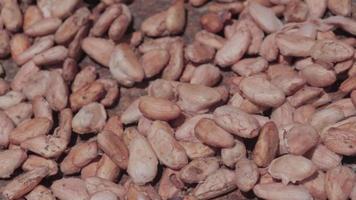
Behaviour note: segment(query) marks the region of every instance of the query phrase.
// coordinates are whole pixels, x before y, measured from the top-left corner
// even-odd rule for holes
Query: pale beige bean
[[[138,133],[136,133],[133,137],[129,144],[129,157],[127,171],[134,183],[139,184],[137,185],[142,185],[151,181],[156,177],[158,161],[153,149],[149,143],[146,138]]]
[[[173,136],[174,136],[174,130],[170,127],[168,123],[160,121],[155,121],[151,126],[148,131],[147,136],[148,141],[152,147],[152,148],[157,156],[158,160],[163,164],[172,169],[180,169],[188,163],[188,158],[186,154],[184,149]]]
[[[196,142],[200,141],[196,138],[195,133],[195,128],[197,123],[203,118],[210,119],[214,116],[210,114],[202,114],[200,115],[196,115],[186,119],[183,124],[176,129],[175,134],[175,138],[181,141],[185,141]]]
[[[193,190],[192,194],[199,199],[210,199],[221,195],[229,192],[235,189],[236,187],[235,183],[234,172],[230,170],[221,168],[211,174]]]
[[[259,26],[263,30],[268,33],[272,33],[277,31],[281,29],[282,27],[282,23],[275,15],[275,14],[272,9],[266,7],[262,5],[255,2],[253,2],[249,4],[248,9],[249,13],[254,20]]]
[[[21,123],[14,129],[10,132],[10,136],[9,138],[11,143],[15,144],[19,144],[24,141],[33,137],[41,135],[46,135],[49,131],[51,128],[51,124],[52,124],[50,120],[46,118],[33,118],[35,119],[30,119],[25,121]]]
[[[97,164],[96,174],[95,174],[97,177],[112,181],[115,181],[118,176],[120,172],[120,169],[118,165],[113,162],[113,161],[108,155],[104,154],[103,155]]]
[[[177,171],[172,170],[168,168],[167,167],[164,171],[160,180],[160,184],[158,190],[158,194],[161,198],[166,199],[175,198],[175,197],[180,195],[179,193],[181,192],[184,186],[184,184],[181,179],[180,181],[179,174],[179,172]]]
[[[308,125],[295,124],[285,135],[285,139],[284,137],[286,147],[288,152],[295,155],[302,155],[312,148],[313,147],[319,142],[319,135],[318,133],[312,126]]]
[[[86,178],[85,181],[86,187],[89,194],[92,195],[98,192],[107,191],[113,192],[113,193],[121,199],[124,199],[124,196],[126,191],[124,187],[123,186],[113,182],[97,177],[88,177],[90,178]]]
[[[115,48],[114,43],[108,40],[100,38],[92,37],[87,37],[81,41],[81,47],[86,54],[87,54],[96,61],[102,65],[108,67],[109,65],[111,54]]]
[[[77,91],[83,87],[95,81],[97,76],[95,67],[91,65],[89,65],[85,67],[76,75],[71,87],[72,92],[76,92]]]
[[[301,69],[301,74],[306,80],[309,85],[317,87],[325,87],[333,84],[336,80],[336,75],[334,71],[326,69],[322,66],[318,64],[315,64],[307,66],[302,70]]]
[[[311,55],[312,49],[316,41],[308,37],[294,34],[277,34],[276,37],[276,43],[279,49],[281,54],[286,56],[305,57]]]
[[[36,96],[33,100],[32,102],[33,114],[35,118],[43,117],[47,118],[51,121],[53,122],[52,110],[49,106],[48,102],[44,98],[40,96]]]
[[[51,78],[50,82],[48,86],[48,90],[46,92],[45,96],[51,108],[56,111],[59,111],[63,109],[67,106],[68,98],[68,87],[64,81],[63,77],[60,73],[55,71],[51,71],[50,74],[50,78]]]
[[[73,147],[61,163],[60,168],[61,172],[67,175],[73,174],[79,172],[81,169],[83,167],[90,163],[92,160],[98,156],[98,146],[95,140],[94,142],[89,142],[78,144]]]
[[[211,61],[214,57],[215,53],[215,49],[212,47],[207,45],[200,42],[194,41],[193,43],[188,45],[185,49],[185,57],[186,59],[199,64],[205,63]]]
[[[200,85],[192,84],[180,84],[177,89],[179,98],[179,100],[177,103],[181,109],[187,112],[203,113],[208,111],[209,108],[214,105],[218,103],[221,99],[221,95],[217,90],[213,88]]]
[[[26,35],[33,37],[38,37],[47,35],[55,33],[62,23],[62,22],[60,19],[56,18],[44,18],[36,22],[30,26],[24,31]]]
[[[278,134],[278,130],[276,126],[273,122],[268,122],[263,126],[262,126],[257,142],[253,150],[252,157],[256,164],[261,167],[265,167],[269,165],[276,155],[278,150],[279,139]]]
[[[48,168],[46,167],[40,167],[42,168],[37,168],[32,170],[28,172],[26,172],[16,177],[9,182],[2,190],[2,194],[5,198],[10,200],[17,199],[29,192],[39,184],[44,177],[48,175]]]
[[[215,58],[215,63],[222,67],[226,67],[234,64],[242,58],[246,51],[247,51],[251,41],[251,36],[249,32],[244,30],[240,30],[235,32],[231,38],[227,40],[223,47],[217,51]],[[231,49],[235,49],[232,52]]]
[[[301,1],[295,1],[293,0],[286,4],[286,5],[284,13],[284,17],[287,22],[301,22],[306,20],[308,13],[308,8],[307,4]]]
[[[223,47],[226,41],[225,38],[222,37],[218,35],[208,32],[204,30],[200,30],[202,31],[197,32],[194,39],[198,42],[207,46],[211,47],[215,49],[219,49]]]
[[[316,87],[312,87],[304,86],[303,88],[299,89],[296,93],[291,96],[288,97],[287,100],[292,106],[297,107],[298,107],[305,104],[309,101],[318,97],[321,96],[322,93],[322,89]]]
[[[213,86],[217,84],[220,81],[221,77],[220,69],[215,66],[210,64],[204,64],[195,68],[195,69],[190,79],[190,83],[192,84],[196,84],[208,86]]]
[[[49,71],[45,70],[41,70],[32,75],[27,81],[26,85],[24,85],[22,91],[25,96],[30,100],[34,99],[37,96],[45,96],[46,93],[49,87],[49,85],[51,81],[51,76]]]
[[[46,200],[55,200],[55,198],[53,194],[52,195],[52,191],[45,187],[41,185],[39,185],[33,189],[30,193],[25,196],[26,200],[39,200],[37,199]]]
[[[23,23],[23,17],[19,6],[17,2],[17,1],[8,0],[4,0],[2,3],[1,16],[3,22],[7,30],[11,31],[12,32],[17,32],[21,27]]]
[[[259,105],[269,107],[277,107],[281,105],[285,100],[285,94],[278,88],[272,84],[266,79],[261,77],[255,76],[250,76],[252,77],[247,77],[242,80],[240,84],[240,88],[242,92],[246,95],[249,100]]]
[[[70,15],[73,11],[78,5],[80,2],[80,0],[54,0],[54,1],[51,8],[51,12],[53,16],[60,18],[64,18]]]
[[[225,11],[225,10],[230,12],[234,15],[235,15],[241,12],[245,7],[243,3],[241,2],[234,2],[222,3],[214,2],[210,4],[209,3],[208,10],[212,12],[216,12]]]
[[[204,118],[200,120],[199,121],[194,128],[195,136],[202,142],[210,146],[221,148],[230,148],[234,146],[234,139],[232,135],[223,129],[218,126],[213,120],[205,118]]]
[[[328,128],[326,132],[322,135],[322,140],[325,145],[330,149],[336,153],[349,156],[352,156],[356,154],[356,146],[355,148],[356,141],[355,134],[354,130],[332,127],[333,128]]]
[[[230,104],[235,107],[241,109],[241,110],[250,114],[259,114],[263,112],[266,108],[258,105],[245,98],[240,94],[238,93],[236,93],[230,98],[229,103]]]
[[[75,37],[76,33],[78,32],[81,27],[88,23],[89,19],[90,12],[88,8],[84,7],[81,8],[74,12],[74,14],[65,20],[57,30],[55,34],[54,38],[57,44],[63,44],[68,42]]]
[[[138,59],[129,45],[125,44],[121,44],[117,46],[116,46],[112,53],[110,58],[109,65],[110,71],[113,76],[119,83],[124,85],[127,86],[131,86],[136,82],[140,82],[143,80],[144,76],[144,71]]]
[[[271,83],[279,88],[288,96],[293,94],[300,89],[306,84],[306,81],[304,77],[296,73],[293,73],[289,74],[283,74],[276,76],[273,80],[272,78]]]
[[[54,37],[51,35],[40,38],[32,46],[28,48],[23,52],[17,56],[18,57],[14,60],[18,65],[22,65],[29,61],[36,55],[50,48],[54,45]]]
[[[300,181],[305,179],[311,176],[316,170],[316,168],[312,162],[302,156],[297,156],[288,154],[277,158],[272,161],[268,168],[268,172],[272,175],[272,177],[277,179],[281,179],[283,184],[287,184],[290,182],[295,183],[296,181]]]
[[[4,110],[4,111],[14,124],[18,125],[22,122],[28,119],[30,119],[33,113],[33,106],[29,103],[21,102],[23,103],[19,103]]]
[[[33,75],[37,73],[39,70],[39,68],[31,61],[22,66],[19,70],[14,77],[12,82],[11,83],[11,88],[16,91],[20,91],[27,85],[27,81],[29,81]]]
[[[22,164],[22,169],[25,171],[30,171],[36,168],[43,167],[47,167],[49,171],[49,175],[53,175],[57,174],[58,170],[58,167],[56,161],[47,159],[34,155],[30,155],[26,161]]]
[[[235,177],[236,181],[235,181],[237,186],[240,190],[245,192],[250,191],[254,187],[257,182],[259,178],[259,173],[257,165],[251,160],[245,158],[238,161],[237,162],[235,168]]]
[[[15,34],[11,39],[10,43],[11,55],[13,59],[15,59],[28,48],[31,46],[30,38],[24,34]]]
[[[327,2],[327,6],[328,8],[333,14],[337,15],[348,16],[350,15],[352,10],[351,11],[352,6],[351,5],[352,1],[350,0],[339,0],[341,1],[333,0],[328,0]]]
[[[327,196],[329,200],[335,200],[342,199],[346,200],[350,194],[352,190],[355,180],[355,174],[350,168],[343,166],[338,166],[338,167],[331,169],[326,172],[325,183],[325,189]]]
[[[95,81],[82,87],[78,90],[70,95],[69,99],[71,107],[73,110],[77,110],[88,104],[99,100],[103,97],[105,92],[103,84],[100,83]]]
[[[308,17],[311,18],[321,18],[324,14],[327,8],[327,0],[306,0],[305,3],[307,4],[308,8]]]
[[[69,200],[73,199],[80,200],[85,200],[89,199],[89,195],[84,181],[82,179],[71,177],[67,178],[64,178],[54,181],[51,186],[51,190],[56,197],[61,200]]]
[[[260,198],[267,199],[282,200],[286,199],[295,200],[311,200],[313,199],[306,188],[302,186],[296,185],[285,185],[281,183],[267,183],[265,184],[259,184],[255,186],[253,190],[256,195]]]
[[[111,6],[110,6],[102,13],[94,24],[90,32],[93,36],[98,37],[103,35],[109,28],[112,22],[122,13],[122,9],[120,4],[115,4]]]
[[[354,49],[350,46],[347,44],[337,40],[330,40],[325,39],[327,40],[318,40],[312,48],[311,51],[311,56],[316,60],[318,60],[324,62],[337,62],[344,61],[352,57],[354,53]]]
[[[276,34],[269,34],[271,35],[267,35],[263,41],[259,50],[259,54],[268,61],[272,61],[276,59],[279,53],[279,49],[276,43]]]
[[[25,11],[24,14],[23,29],[25,30],[29,28],[30,26],[43,19],[43,15],[41,11],[38,6],[34,5],[30,5]]]
[[[249,76],[260,73],[267,69],[268,65],[268,63],[265,59],[261,57],[256,57],[258,58],[249,58],[243,59],[233,65],[232,68],[233,71],[241,76]]]
[[[246,158],[246,153],[247,153],[245,145],[241,140],[237,140],[236,138],[235,143],[235,144],[233,147],[229,148],[222,148],[221,151],[221,160],[223,164],[231,168],[233,168],[238,161],[242,159]]]
[[[324,170],[328,170],[338,166],[341,165],[342,156],[339,155],[328,149],[325,145],[319,144],[308,154],[310,154],[310,158],[311,160],[319,169]]]
[[[166,28],[165,24],[165,20],[167,16],[167,12],[165,11],[161,11],[147,18],[141,23],[140,30],[146,35],[151,37],[166,36],[169,34]]]
[[[190,159],[194,159],[208,157],[213,156],[215,153],[215,151],[211,148],[199,142],[189,142],[179,141],[180,145],[185,149],[186,153]]]
[[[215,157],[209,157],[205,158],[201,158],[195,159],[193,160],[181,169],[179,173],[179,178],[186,183],[190,184],[193,183],[198,183],[204,180],[210,175],[219,169],[219,160]]]
[[[315,199],[324,200],[328,199],[327,198],[325,191],[325,186],[324,188],[325,182],[325,173],[321,171],[319,171],[311,177],[303,181],[302,184],[309,192]]]
[[[180,109],[175,103],[161,98],[157,98],[148,96],[145,96],[140,98],[140,102],[138,106],[140,111],[143,115],[144,116],[150,119],[155,120],[169,121],[177,118],[181,114],[181,110]]]
[[[118,198],[115,194],[115,193],[108,191],[101,191],[103,192],[98,192],[94,194],[90,197],[90,200],[117,200]]]
[[[110,131],[103,131],[98,135],[97,140],[100,149],[106,153],[113,161],[113,162],[121,168],[126,169],[128,164],[129,155],[129,151],[124,142],[121,138]]]
[[[323,109],[317,111],[312,115],[310,123],[316,130],[320,131],[324,129],[327,126],[331,124],[333,124],[343,119],[344,119],[345,116],[341,109],[337,107],[332,107]]]
[[[168,8],[165,21],[165,27],[169,33],[174,35],[175,34],[181,33],[183,31],[186,21],[186,14],[184,6],[184,0],[177,0]]]
[[[140,111],[139,106],[140,100],[139,98],[135,100],[124,110],[124,111],[121,115],[120,121],[121,120],[123,124],[130,124],[138,121],[142,114]]]
[[[217,108],[214,112],[214,116],[213,118],[216,123],[221,127],[231,133],[238,136],[246,138],[253,138],[257,136],[260,127],[257,120],[251,115],[244,112],[234,107],[226,105],[227,106],[222,106]]]
[[[105,124],[107,117],[107,116],[106,112],[104,108],[101,104],[95,102],[86,105],[81,108],[77,114],[73,117],[72,124],[73,131],[74,131],[79,134],[83,134],[95,132],[98,132],[102,130]]]
[[[143,68],[145,75],[145,77],[150,78],[160,73],[168,63],[169,61],[170,56],[167,50],[161,49],[157,50],[154,50],[146,52],[141,58],[141,64]]]
[[[293,115],[295,111],[295,109],[290,103],[286,102],[280,106],[272,111],[271,116],[270,116],[272,121],[274,122],[277,127],[282,127],[287,126],[291,124],[293,124]]]
[[[10,150],[5,150],[1,152],[0,153],[0,158],[2,162],[2,164],[0,167],[0,177],[3,178],[9,178],[17,168],[21,166],[21,165],[27,158],[27,153],[20,149],[14,149],[12,150],[8,149]]]
[[[38,135],[40,136],[33,137],[22,142],[21,144],[21,148],[31,151],[46,158],[50,158],[57,157],[63,153],[63,152],[66,148],[69,142],[70,141],[64,140],[66,139],[56,137],[51,135]]]
[[[103,130],[107,131],[111,131],[112,132],[121,138],[123,137],[123,125],[121,121],[119,116],[115,115],[111,117],[110,117],[106,123],[103,129]]]
[[[15,105],[22,102],[23,101],[25,96],[21,93],[16,91],[10,91],[5,94],[1,96],[0,97],[0,108],[2,109],[6,109]]]
[[[47,18],[52,17],[52,8],[54,4],[54,0],[38,0],[37,2],[37,6],[38,6],[42,13],[44,18]]]
[[[113,21],[110,27],[108,32],[109,38],[115,41],[120,41],[126,32],[128,28],[132,21],[132,16],[131,12],[128,7],[124,4],[121,4],[122,12],[122,14],[117,18]],[[138,37],[138,42],[136,41],[135,43],[140,43],[142,38]]]
[[[148,95],[154,97],[166,99],[172,101],[176,100],[177,92],[173,82],[167,81],[163,79],[157,79],[155,80],[150,82],[149,86],[148,87]]]
[[[36,65],[40,66],[45,65],[52,65],[57,64],[63,62],[66,57],[67,59],[68,53],[68,49],[63,46],[57,46],[53,47],[40,53],[33,57],[33,61]]]
[[[169,62],[163,71],[162,76],[163,79],[168,80],[178,80],[182,73],[184,68],[184,44],[181,40],[177,40],[171,44],[168,50],[170,55],[170,60]]]
[[[9,143],[9,135],[11,131],[15,128],[15,126],[12,120],[8,116],[5,112],[0,112],[0,146],[3,147],[7,147]]]

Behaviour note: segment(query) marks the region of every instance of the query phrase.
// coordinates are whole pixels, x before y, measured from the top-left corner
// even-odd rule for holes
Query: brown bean
[[[272,122],[268,122],[261,128],[260,133],[258,139],[253,151],[252,156],[253,159],[258,166],[264,167],[268,166],[271,161],[273,160],[277,153],[279,141],[278,132],[276,125]]]
[[[126,169],[128,164],[129,152],[126,146],[120,137],[109,131],[102,131],[98,136],[98,142],[100,149],[102,149],[113,161],[116,164],[120,167],[124,169]]]
[[[199,140],[205,144],[215,147],[222,148],[229,148],[233,146],[234,144],[233,136],[229,133],[223,129],[218,126],[213,120],[205,118],[202,118],[196,125],[194,131],[196,136]]]

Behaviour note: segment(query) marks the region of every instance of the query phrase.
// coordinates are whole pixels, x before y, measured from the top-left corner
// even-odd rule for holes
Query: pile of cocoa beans
[[[138,27],[133,26],[136,14],[131,2],[123,0],[0,0],[0,157],[0,200],[201,200],[210,199],[240,200],[255,199],[278,200],[356,200],[356,37],[356,4],[348,0],[141,0],[141,10],[150,9],[148,4],[162,4],[160,11],[141,20]],[[200,13],[193,32],[187,30],[187,24],[192,23],[191,13]]]

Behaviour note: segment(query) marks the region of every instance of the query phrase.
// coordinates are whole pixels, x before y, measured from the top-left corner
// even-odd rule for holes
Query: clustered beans
[[[193,200],[217,199],[240,200],[255,199],[278,200],[356,200],[356,53],[356,23],[354,14],[355,6],[351,0],[188,0],[173,0],[159,6],[160,10],[140,21],[138,28],[132,26],[136,14],[131,2],[123,0],[102,0],[96,2],[81,0],[0,0],[0,60],[13,64],[0,69],[0,199],[11,200]],[[198,13],[200,29],[195,27],[194,32],[188,31],[192,13]],[[8,75],[16,66],[20,68],[12,75]]]

